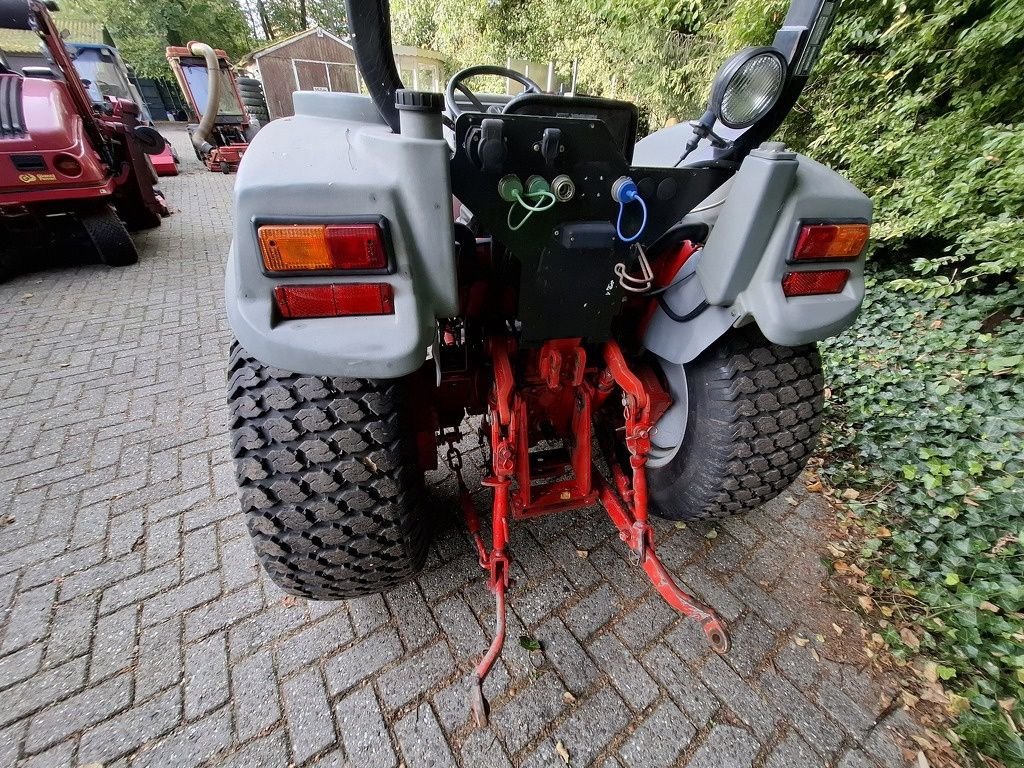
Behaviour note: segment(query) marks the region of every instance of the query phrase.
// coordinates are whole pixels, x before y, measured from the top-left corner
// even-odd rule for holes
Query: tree
[[[245,10],[249,17],[258,19],[264,37],[268,40],[274,40],[303,31],[311,26],[317,26],[339,36],[348,35],[345,4],[344,0],[246,0]]]
[[[233,58],[241,56],[253,47],[253,36],[245,16],[235,0],[97,0],[70,0],[68,8],[79,10],[105,23],[113,35],[124,58],[142,77],[167,77],[169,72],[165,57],[165,48],[169,45],[184,45],[193,40],[199,40],[223,49]]]

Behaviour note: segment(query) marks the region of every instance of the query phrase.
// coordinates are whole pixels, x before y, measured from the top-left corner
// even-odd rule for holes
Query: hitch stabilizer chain
[[[511,341],[499,337],[488,341],[495,377],[488,410],[491,444],[491,474],[481,482],[493,491],[491,545],[488,551],[480,534],[480,523],[461,471],[461,458],[453,445],[448,452],[448,463],[458,479],[463,517],[496,602],[496,628],[491,644],[474,671],[470,694],[471,709],[477,726],[486,727],[490,710],[482,685],[502,652],[506,631],[506,595],[509,585],[509,527],[512,519],[523,519],[556,511],[586,507],[599,499],[631,554],[631,561],[640,567],[665,601],[684,615],[699,622],[711,648],[725,654],[731,646],[728,631],[716,613],[680,588],[658,558],[648,518],[646,464],[653,422],[650,397],[644,384],[630,369],[617,343],[609,340],[604,347],[604,367],[594,385],[583,379],[584,348],[559,341],[556,351],[542,354],[542,384],[553,391],[567,385],[575,389],[573,399],[581,413],[596,412],[618,388],[622,394],[626,444],[629,451],[630,477],[608,456],[614,487],[588,459],[592,428],[590,421],[574,420],[574,443],[587,446],[587,470],[572,491],[561,490],[561,498],[567,502],[538,509],[523,500],[512,479],[530,478],[522,463],[530,461],[523,441],[528,440],[527,400],[517,391],[509,354]],[[568,380],[559,380],[560,363],[567,360]]]

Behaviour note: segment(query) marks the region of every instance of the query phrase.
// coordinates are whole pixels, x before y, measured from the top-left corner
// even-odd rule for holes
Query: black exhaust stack
[[[349,30],[353,38],[352,42],[358,67],[376,107],[384,120],[396,134],[400,132],[398,111],[395,105],[395,92],[403,87],[395,62],[391,37],[389,0],[346,0]]]

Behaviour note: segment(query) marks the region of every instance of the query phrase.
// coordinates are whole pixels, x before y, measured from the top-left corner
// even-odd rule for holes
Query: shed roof
[[[244,66],[257,60],[268,54],[276,51],[291,44],[314,34],[325,36],[352,50],[352,45],[343,39],[320,27],[315,26],[308,29],[270,43],[245,55],[238,61],[239,65]]]

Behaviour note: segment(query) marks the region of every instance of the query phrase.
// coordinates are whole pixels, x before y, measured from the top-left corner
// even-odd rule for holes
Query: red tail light
[[[383,269],[387,264],[387,254],[382,230],[379,224],[366,224],[364,225],[338,225],[325,227],[325,235],[328,248],[338,269]]]
[[[382,315],[394,314],[394,302],[392,285],[384,283],[351,283],[345,284],[295,285],[277,286],[274,291],[275,301],[282,316],[286,319]]]
[[[850,275],[850,270],[840,270],[809,271],[801,272],[789,272],[784,275],[782,282],[784,294],[789,297],[837,294],[843,291]]]
[[[264,225],[259,227],[258,236],[264,264],[270,272],[299,271],[329,271],[382,270],[387,267],[388,256],[383,229],[379,223],[337,225]]]
[[[863,252],[869,238],[869,224],[813,224],[802,226],[793,255],[793,261],[848,259],[855,259]]]
[[[70,177],[78,177],[82,172],[82,167],[78,160],[72,156],[65,154],[58,154],[54,159],[54,168],[63,175]]]

